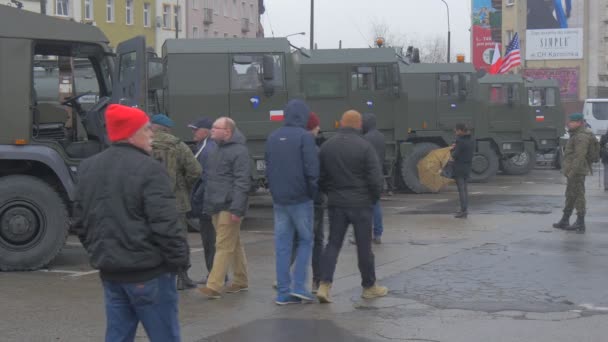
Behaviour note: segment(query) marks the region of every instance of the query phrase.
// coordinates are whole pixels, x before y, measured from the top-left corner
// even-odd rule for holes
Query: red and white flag
[[[270,121],[283,121],[284,119],[284,114],[283,110],[271,110],[270,113]]]
[[[521,66],[520,43],[518,33],[515,34],[512,40],[509,44],[505,53],[504,59],[502,65],[499,70],[499,74],[503,74],[507,72],[511,69],[517,66]]]
[[[500,44],[496,43],[493,55],[492,62],[489,72],[491,73],[489,74],[498,74],[503,62],[502,58],[501,58],[499,45]]]

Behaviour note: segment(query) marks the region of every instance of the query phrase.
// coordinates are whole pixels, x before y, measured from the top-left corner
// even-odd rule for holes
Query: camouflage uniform
[[[170,177],[172,188],[176,196],[177,202],[177,209],[180,215],[180,223],[184,228],[187,233],[186,213],[191,210],[190,195],[195,184],[201,176],[202,170],[200,165],[192,153],[189,147],[178,138],[166,132],[158,131],[154,133],[153,142],[153,156],[164,165]]]
[[[587,160],[587,153],[590,145],[591,139],[595,139],[591,131],[582,126],[574,130],[570,131],[570,138],[566,146],[563,161],[563,172],[567,179],[566,198],[564,211],[564,215],[570,216],[576,207],[577,215],[584,216],[586,207],[585,194],[585,178],[591,171],[591,167]]]

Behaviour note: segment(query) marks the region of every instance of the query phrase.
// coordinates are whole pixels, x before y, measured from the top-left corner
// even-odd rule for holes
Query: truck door
[[[394,118],[395,104],[398,97],[393,93],[390,65],[379,65],[377,66],[352,66],[350,76],[350,93],[349,102],[350,106],[363,114],[364,112],[374,113],[377,118],[377,129],[385,131],[394,128]]]
[[[117,57],[113,80],[113,85],[112,102],[137,107],[147,111],[147,101],[148,93],[147,89],[148,71],[148,67],[146,59],[146,45],[144,36],[137,36],[118,45],[116,51]]]
[[[438,128],[443,131],[451,131],[457,123],[466,123],[470,128],[473,124],[475,99],[472,94],[471,83],[471,74],[439,74],[438,77],[437,111],[438,115]]]
[[[285,68],[285,56],[281,53],[274,54],[232,54],[230,68],[230,84],[229,115],[237,124],[246,135],[250,152],[256,164],[256,168],[260,176],[264,170],[264,143],[269,133],[281,126],[284,118],[283,110],[288,100],[288,94],[286,89]]]
[[[522,111],[520,96],[520,84],[504,83],[498,83],[496,84],[485,84],[488,88],[486,93],[488,98],[481,100],[487,103],[488,126],[490,132],[521,132],[522,126]]]

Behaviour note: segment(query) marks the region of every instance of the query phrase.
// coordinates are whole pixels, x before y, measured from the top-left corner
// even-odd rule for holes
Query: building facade
[[[75,0],[46,0],[46,4],[42,5],[40,0],[19,0],[23,5],[22,9],[38,13],[42,13],[42,6],[44,6],[46,15],[72,20],[80,22],[82,19],[82,0],[73,1]],[[6,1],[8,5],[17,6],[9,1]]]
[[[260,17],[264,12],[264,5],[263,0],[186,0],[186,15],[187,38],[248,38],[263,37],[263,29],[260,21]]]
[[[189,10],[183,11],[184,5],[191,0],[156,0],[156,13],[157,13],[155,21],[156,39],[156,53],[160,56],[162,52],[162,47],[166,39],[186,38],[186,12]]]

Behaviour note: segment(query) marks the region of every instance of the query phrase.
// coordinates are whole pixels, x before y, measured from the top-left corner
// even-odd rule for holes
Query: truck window
[[[232,62],[231,81],[231,90],[254,90],[262,87],[263,71],[263,55],[235,55]],[[275,89],[284,89],[284,76],[283,72],[284,60],[283,55],[277,54],[272,56],[274,60],[274,79],[272,82]]]
[[[388,88],[390,83],[389,80],[389,70],[387,66],[379,66],[377,67],[376,68],[376,72],[375,89],[378,90],[383,90]]]
[[[592,114],[596,120],[608,120],[608,102],[590,102],[590,103],[592,107]]]
[[[351,90],[355,91],[362,90],[372,90],[373,78],[373,68],[366,69],[365,67],[353,67],[351,74]]]
[[[450,75],[445,74],[443,75],[439,75],[439,96],[445,97],[447,96],[451,96],[453,92],[454,86],[453,88],[453,83],[452,76]]]
[[[490,89],[489,96],[489,102],[492,104],[499,104],[501,105],[506,103],[506,99],[505,88],[501,85],[492,85]]]
[[[308,98],[323,97],[346,97],[346,85],[341,73],[311,73],[309,74],[305,74],[304,79],[304,89]]]
[[[533,107],[537,107],[541,106],[545,104],[545,94],[543,90],[541,89],[530,89],[529,91],[528,89],[529,106]]]
[[[546,91],[546,106],[548,106],[552,107],[556,105],[556,96],[555,89],[551,88],[547,88]]]

